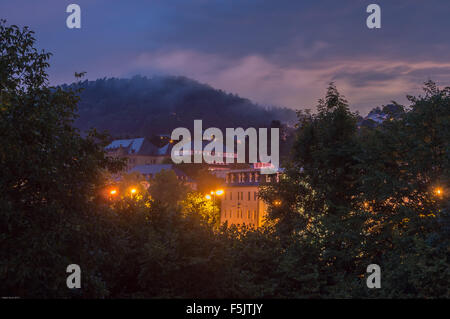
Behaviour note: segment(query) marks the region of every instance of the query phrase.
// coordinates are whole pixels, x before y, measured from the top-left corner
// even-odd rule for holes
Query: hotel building
[[[252,169],[229,170],[226,175],[225,180],[224,195],[221,202],[221,223],[228,222],[229,225],[234,224],[238,226],[246,225],[252,227],[260,227],[264,222],[267,212],[267,205],[263,200],[258,197],[259,186],[274,179],[278,182],[280,172],[273,174],[261,174],[260,169],[250,168]]]

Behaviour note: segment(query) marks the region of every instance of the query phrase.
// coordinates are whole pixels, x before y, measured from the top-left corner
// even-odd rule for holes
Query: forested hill
[[[253,103],[247,99],[219,90],[185,77],[146,77],[136,76],[130,79],[106,78],[93,81],[84,81],[69,85],[63,85],[62,88],[79,87],[83,89],[80,95],[81,99],[79,103],[79,117],[75,124],[83,131],[92,127],[102,130],[108,130],[113,137],[122,137],[149,136],[153,134],[170,134],[175,127],[185,127],[192,129],[194,119],[203,119],[203,128],[212,127],[218,127],[222,129],[229,127],[269,127],[272,120],[278,120],[282,122],[291,123],[296,120],[295,112],[291,109],[275,107],[267,108]]]

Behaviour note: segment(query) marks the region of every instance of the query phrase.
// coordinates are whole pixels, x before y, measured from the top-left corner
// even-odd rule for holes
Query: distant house
[[[267,213],[267,205],[263,200],[258,197],[258,189],[261,184],[274,180],[278,182],[281,170],[274,174],[261,174],[261,169],[255,168],[250,169],[230,170],[226,173],[224,194],[222,198],[221,207],[221,223],[228,222],[228,224],[234,224],[239,226],[244,224],[251,227],[260,227],[263,223]]]
[[[142,165],[136,166],[128,171],[129,173],[136,172],[142,174],[150,184],[155,175],[165,170],[167,171],[171,170],[175,173],[179,181],[181,181],[195,190],[197,185],[194,180],[193,180],[182,171],[171,164],[152,164],[148,165]]]
[[[170,159],[170,155],[172,144],[171,142],[159,147],[154,144],[148,139],[143,137],[143,138],[126,139],[116,140],[112,141],[105,149],[108,155],[114,157],[127,158],[127,165],[126,169],[127,171],[137,166],[142,165],[161,164]]]

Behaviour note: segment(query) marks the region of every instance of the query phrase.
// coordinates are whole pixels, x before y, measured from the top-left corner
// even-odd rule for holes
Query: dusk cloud
[[[112,1],[75,0],[82,8],[82,30],[70,30],[65,27],[65,7],[74,1],[44,0],[40,1],[22,0],[19,5],[14,1],[1,1],[0,6],[1,17],[14,24],[28,25],[35,30],[39,46],[54,53],[51,61],[50,78],[53,84],[73,81],[74,71],[87,71],[89,80],[101,77],[129,77],[136,74],[148,75],[159,74],[184,75],[213,86],[251,99],[261,104],[287,106],[293,108],[313,108],[318,98],[322,97],[328,83],[333,80],[349,101],[353,109],[366,113],[373,107],[395,100],[406,103],[405,94],[418,94],[424,80],[433,79],[443,86],[450,84],[450,42],[447,36],[450,26],[450,5],[448,1],[430,0],[378,1],[382,9],[382,29],[370,31],[365,25],[366,7],[371,1],[302,1],[234,0]]]

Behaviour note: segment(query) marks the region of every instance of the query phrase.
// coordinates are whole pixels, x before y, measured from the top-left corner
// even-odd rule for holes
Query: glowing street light
[[[436,187],[434,191],[436,195],[441,196],[443,195],[443,189],[439,187]]]
[[[205,196],[208,199],[214,198],[213,199],[215,203],[216,198],[216,194],[218,196],[220,196],[224,194],[224,190],[220,189],[219,190],[213,191],[210,192],[211,195],[209,195],[209,194]]]
[[[116,195],[117,194],[117,190],[114,189],[110,191],[110,195]]]
[[[208,194],[206,195],[205,196],[206,199],[211,200],[211,196]]]
[[[134,194],[138,191],[134,188],[132,188],[130,192],[132,193],[130,194]]]

